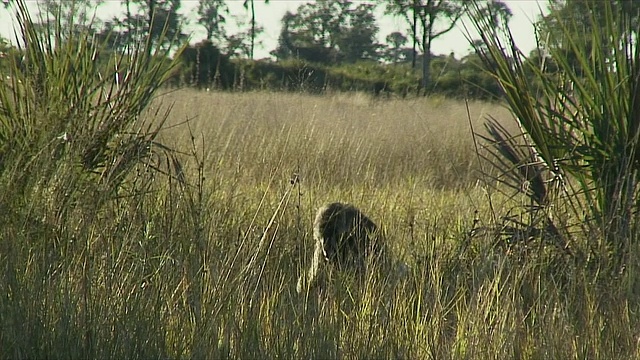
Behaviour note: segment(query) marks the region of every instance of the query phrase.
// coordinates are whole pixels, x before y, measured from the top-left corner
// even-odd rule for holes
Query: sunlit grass
[[[619,285],[596,278],[553,252],[524,258],[493,248],[492,236],[476,236],[463,248],[476,219],[484,226],[492,222],[487,192],[473,170],[477,167],[464,104],[445,101],[405,102],[365,102],[360,98],[353,99],[265,93],[229,94],[182,91],[158,98],[154,106],[175,105],[159,140],[180,151],[188,188],[162,180],[152,192],[143,197],[117,200],[84,228],[81,240],[90,253],[62,251],[59,258],[46,260],[54,270],[42,273],[31,272],[27,252],[5,264],[20,273],[20,285],[7,293],[32,301],[6,302],[2,313],[28,313],[22,332],[3,332],[2,342],[29,354],[121,355],[130,357],[335,358],[498,358],[579,357],[600,358],[635,354],[636,319],[629,310],[630,295]],[[322,295],[300,296],[295,292],[295,280],[307,265],[312,253],[311,224],[313,213],[320,204],[336,200],[355,203],[386,230],[394,255],[411,265],[410,277],[399,283],[385,283],[381,278],[363,288],[339,276]],[[472,122],[482,122],[482,112],[509,119],[499,106],[471,103]],[[39,351],[25,340],[15,341],[11,334],[20,333],[23,340],[35,331],[41,331]],[[68,229],[57,227],[59,241],[75,244]],[[494,193],[494,211],[505,211],[507,202]],[[31,253],[47,251],[34,244]],[[14,323],[5,318],[3,326],[10,329]],[[10,239],[10,228],[5,227],[3,238]],[[295,173],[301,181],[290,183]],[[48,237],[37,235],[44,245]],[[462,167],[455,162],[466,157]]]
[[[6,113],[0,113],[4,133],[21,133],[25,151],[0,146],[0,358],[277,358],[292,359],[359,358],[453,359],[563,358],[588,359],[638,358],[637,260],[617,275],[600,272],[596,261],[580,262],[564,253],[538,243],[506,245],[490,230],[526,198],[494,193],[484,182],[471,131],[480,131],[487,115],[510,127],[511,117],[500,105],[475,102],[469,104],[437,98],[406,100],[376,100],[360,95],[313,96],[285,93],[213,93],[184,90],[156,96],[153,102],[130,107],[138,91],[147,96],[163,81],[160,67],[156,77],[147,77],[104,109],[105,120],[116,120],[108,114],[128,114],[128,123],[109,128],[107,141],[85,134],[100,128],[90,105],[74,113],[73,129],[87,137],[61,136],[60,128],[26,130]],[[352,202],[383,228],[395,258],[411,266],[407,277],[400,279],[384,266],[361,283],[350,274],[328,273],[329,282],[320,291],[297,295],[296,280],[312,257],[312,217],[318,206],[331,201]],[[47,104],[31,92],[2,87],[0,93],[17,97],[15,114],[35,125],[34,113],[55,125],[67,124],[65,101]],[[52,71],[51,84],[66,83],[72,74]],[[100,157],[82,157],[91,143]],[[20,112],[26,105],[36,107],[37,112]],[[83,53],[70,46],[67,56]],[[102,87],[81,76],[73,79]],[[44,110],[53,105],[58,111],[50,115]],[[55,99],[65,96],[50,87]]]

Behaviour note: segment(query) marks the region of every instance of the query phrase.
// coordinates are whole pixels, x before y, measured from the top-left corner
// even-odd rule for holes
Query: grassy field
[[[495,247],[492,235],[468,237],[473,227],[495,224],[494,217],[506,214],[519,200],[493,193],[483,184],[471,130],[481,131],[487,114],[507,124],[512,120],[508,111],[496,104],[458,102],[444,99],[376,100],[357,95],[314,96],[278,93],[236,94],[180,90],[157,98],[145,116],[152,122],[169,107],[171,111],[157,141],[180,152],[176,159],[158,156],[152,163],[159,169],[173,169],[175,176],[149,175],[142,166],[118,195],[102,203],[97,192],[81,192],[72,200],[36,189],[13,211],[4,210],[0,294],[0,358],[256,358],[311,359],[339,358],[460,359],[626,359],[639,357],[640,328],[635,265],[619,276],[600,275],[596,269],[580,266],[556,252],[542,249],[526,256]],[[399,281],[383,271],[362,285],[339,273],[322,293],[296,294],[295,280],[308,265],[312,252],[311,222],[316,208],[332,200],[354,203],[384,228],[395,257],[412,267],[408,277]],[[0,206],[13,205],[4,194]]]
[[[436,98],[396,100],[344,94],[317,96],[286,93],[225,93],[182,90],[158,95],[179,65],[156,37],[119,51],[96,41],[89,28],[63,26],[59,20],[43,27],[34,25],[24,0],[10,2],[24,45],[19,56],[7,58],[8,74],[0,83],[0,359],[121,359],[629,359],[640,359],[639,196],[640,188],[638,80],[640,51],[629,34],[637,34],[637,21],[607,2],[585,4],[593,13],[544,36],[558,72],[535,62],[524,62],[512,38],[501,38],[495,20],[477,3],[469,3],[482,43],[474,45],[487,69],[502,85],[504,100],[518,117],[521,128],[515,128],[509,111],[496,104],[465,103]],[[318,206],[335,201],[354,203],[381,226],[394,259],[410,266],[403,278],[385,261],[365,278],[328,270],[321,290],[296,293],[296,280],[310,265],[312,250],[311,222]],[[472,136],[473,132],[509,139],[488,150]],[[512,138],[500,126],[515,130]],[[113,84],[114,70],[123,75]]]
[[[242,214],[238,230],[263,231],[271,217],[277,212],[279,224],[288,226],[278,229],[278,243],[290,248],[311,249],[311,220],[319,206],[332,201],[341,201],[355,204],[386,228],[397,251],[403,254],[431,244],[431,238],[458,239],[471,229],[475,218],[490,222],[487,192],[482,188],[471,128],[481,131],[485,116],[490,114],[508,123],[512,121],[507,110],[495,104],[470,103],[468,111],[464,103],[445,99],[402,101],[376,101],[365,95],[338,95],[319,97],[296,94],[269,93],[235,94],[184,91],[168,95],[156,103],[160,108],[173,104],[172,114],[162,141],[175,149],[191,149],[201,164],[205,188],[213,193],[213,207],[233,205],[233,212]],[[197,168],[199,164],[191,163],[189,168]],[[248,222],[257,216],[260,221]]]

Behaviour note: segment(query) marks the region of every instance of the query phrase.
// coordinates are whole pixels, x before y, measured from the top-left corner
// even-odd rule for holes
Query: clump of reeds
[[[14,12],[19,56],[8,58],[10,71],[0,86],[0,221],[0,256],[3,266],[0,278],[0,291],[4,294],[0,306],[0,344],[4,356],[18,358],[39,358],[53,355],[85,357],[125,356],[131,350],[162,357],[161,339],[149,337],[147,346],[134,335],[111,347],[105,346],[116,329],[135,317],[139,328],[154,327],[153,312],[160,313],[162,304],[148,297],[154,271],[165,263],[169,247],[155,245],[157,224],[150,221],[158,203],[148,197],[149,193],[167,191],[166,184],[180,182],[180,162],[174,152],[156,140],[167,114],[157,110],[150,122],[141,116],[177,64],[167,60],[168,50],[157,49],[151,41],[132,45],[127,52],[116,51],[95,36],[90,24],[75,24],[72,16],[64,27],[60,20],[40,25],[33,20],[24,1],[15,1],[9,9]]]
[[[482,40],[476,50],[489,71],[503,88],[506,102],[517,121],[520,131],[512,134],[494,120],[487,123],[488,138],[494,145],[488,156],[493,166],[502,170],[494,180],[517,193],[525,194],[530,200],[526,212],[527,222],[566,251],[573,247],[574,255],[584,259],[597,255],[614,273],[635,262],[628,251],[635,246],[638,226],[637,203],[640,175],[640,164],[637,160],[640,143],[640,84],[640,50],[631,34],[638,34],[637,13],[619,10],[620,4],[608,2],[584,4],[589,11],[589,16],[561,18],[552,14],[545,20],[554,30],[549,32],[538,50],[538,61],[527,59],[518,49],[510,33],[496,17],[484,16],[477,5],[469,7]]]

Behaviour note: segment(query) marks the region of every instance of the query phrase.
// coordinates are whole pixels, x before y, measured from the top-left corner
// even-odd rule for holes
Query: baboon
[[[349,270],[359,273],[363,273],[370,261],[378,259],[383,255],[384,245],[379,229],[375,223],[354,206],[336,202],[324,206],[319,209],[314,220],[313,231],[315,248],[310,269],[301,275],[297,284],[297,290],[300,294],[307,288],[314,288],[317,284],[319,272],[325,264],[341,270]]]

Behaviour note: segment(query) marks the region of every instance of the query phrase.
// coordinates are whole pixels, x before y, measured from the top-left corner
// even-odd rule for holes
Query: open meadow
[[[634,41],[636,21],[619,21],[606,1],[603,27],[593,15],[588,40],[571,41],[571,62],[562,46],[549,47],[559,73],[550,72],[541,64],[523,61],[511,37],[501,43],[493,20],[476,3],[474,20],[483,41],[474,45],[486,69],[501,84],[504,104],[458,101],[434,97],[394,99],[335,93],[320,96],[279,92],[216,92],[167,89],[168,80],[182,64],[152,38],[101,57],[106,48],[87,31],[66,31],[60,22],[35,27],[24,0],[18,0],[15,15],[25,47],[6,61],[9,74],[0,80],[0,359],[640,359],[640,215],[637,198],[640,192],[639,49]],[[380,226],[394,262],[380,261],[362,276],[328,267],[318,288],[296,291],[298,277],[312,266],[314,214],[321,205],[336,201],[352,203]],[[582,20],[573,23],[575,33],[585,33]]]
[[[63,200],[55,190],[32,190],[32,198],[4,219],[0,316],[2,358],[62,357],[67,358],[347,358],[458,359],[551,358],[638,358],[638,314],[629,276],[612,281],[552,251],[538,251],[526,256],[496,245],[497,238],[490,234],[471,236],[471,231],[492,224],[520,201],[494,192],[484,184],[470,128],[480,132],[487,115],[507,125],[513,118],[501,105],[440,99],[389,100],[342,94],[319,96],[284,93],[226,93],[180,90],[156,97],[143,117],[152,123],[171,110],[155,142],[178,152],[171,156],[157,155],[148,166],[139,166],[117,197],[100,198],[101,191],[66,194],[76,200]],[[312,222],[316,208],[332,200],[353,203],[383,227],[395,258],[410,265],[408,276],[398,279],[386,268],[359,284],[347,274],[337,274],[321,291],[296,294],[296,279],[309,265],[313,249]],[[2,204],[11,204],[7,194]]]

